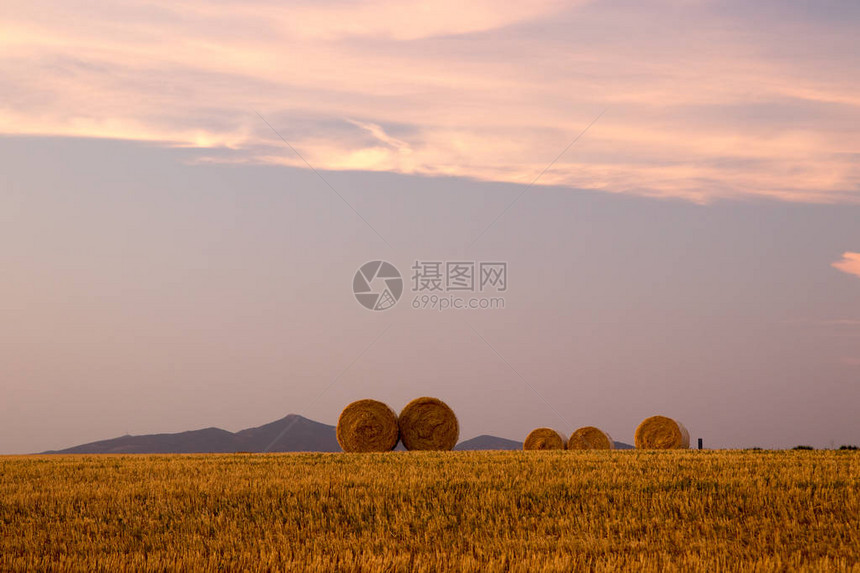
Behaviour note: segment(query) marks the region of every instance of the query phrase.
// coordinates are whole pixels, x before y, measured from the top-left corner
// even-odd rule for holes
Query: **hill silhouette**
[[[42,453],[49,454],[155,454],[259,452],[340,452],[341,448],[337,442],[335,427],[308,419],[300,415],[290,414],[276,421],[260,426],[233,432],[214,427],[191,431],[133,436],[129,435],[84,444],[60,450],[54,450]],[[459,443],[454,450],[522,450],[522,442],[488,435],[482,435]],[[629,450],[632,446],[616,441],[616,448]],[[402,444],[398,444],[397,450],[403,450]]]
[[[454,449],[463,451],[472,450],[521,450],[523,446],[523,442],[487,435],[481,435],[474,438],[458,443]]]
[[[169,434],[157,434],[134,436],[126,436],[84,444],[60,450],[45,452],[51,454],[157,453],[221,453],[244,452],[296,452],[300,451],[329,452],[341,451],[335,436],[335,427],[310,420],[299,415],[292,414],[271,423],[233,433],[219,428],[212,428]]]

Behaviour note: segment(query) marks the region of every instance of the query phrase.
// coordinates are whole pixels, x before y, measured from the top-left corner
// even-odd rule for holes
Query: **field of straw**
[[[501,452],[405,452],[346,454],[0,457],[0,571],[56,570],[107,571],[180,569],[354,571],[614,571],[621,567],[650,571],[787,570],[860,571],[860,453],[817,451],[561,451]]]

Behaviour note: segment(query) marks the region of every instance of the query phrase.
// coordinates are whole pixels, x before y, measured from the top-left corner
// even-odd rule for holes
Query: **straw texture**
[[[614,442],[609,434],[593,426],[586,426],[578,429],[572,434],[568,442],[568,449],[573,450],[596,449],[615,449]]]
[[[457,417],[451,408],[439,399],[430,397],[421,397],[412,401],[403,408],[398,419],[401,441],[408,450],[451,450],[456,445],[459,435],[459,427]]]
[[[390,451],[397,445],[399,433],[396,413],[384,403],[370,399],[364,399],[349,404],[342,412],[338,420],[336,431],[337,441],[345,452],[377,452]]]
[[[653,416],[644,420],[637,428],[635,434],[635,446],[639,449],[684,449],[689,448],[690,442],[688,431],[681,423],[664,416]]]
[[[529,433],[523,444],[523,450],[550,450],[565,449],[565,438],[558,432],[550,428],[537,428]]]

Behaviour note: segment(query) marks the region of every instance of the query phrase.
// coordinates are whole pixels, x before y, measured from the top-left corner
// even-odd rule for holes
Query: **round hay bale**
[[[637,449],[684,449],[689,448],[690,444],[688,431],[681,423],[664,416],[653,416],[644,420],[637,428],[635,434],[635,445]]]
[[[345,452],[377,452],[390,451],[397,445],[399,434],[396,413],[384,403],[370,399],[364,399],[350,403],[342,412],[338,420],[336,431],[337,441]]]
[[[593,426],[586,426],[578,429],[571,435],[567,446],[569,450],[604,449],[615,449],[614,440],[605,432]]]
[[[459,425],[455,414],[452,409],[439,399],[428,397],[421,397],[412,401],[405,406],[401,412],[398,420],[401,440],[404,446],[409,450],[451,450],[456,445],[459,435]]]
[[[523,444],[523,450],[552,450],[565,449],[565,439],[561,434],[554,430],[549,428],[537,428],[529,433]]]

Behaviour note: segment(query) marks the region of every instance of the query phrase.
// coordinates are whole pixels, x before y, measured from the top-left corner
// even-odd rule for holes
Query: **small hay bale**
[[[459,425],[455,414],[452,409],[439,399],[428,397],[420,397],[407,404],[401,412],[398,420],[401,440],[404,446],[409,450],[451,450],[456,445],[459,435]]]
[[[686,449],[690,447],[689,434],[686,428],[679,422],[664,416],[653,416],[644,420],[637,428],[635,434],[635,445],[637,449]]]
[[[390,451],[397,445],[399,434],[396,413],[384,403],[370,399],[364,399],[350,403],[342,412],[338,420],[336,431],[337,441],[345,452],[379,452]]]
[[[572,434],[568,442],[567,449],[572,450],[601,449],[615,449],[614,442],[609,434],[593,426],[586,426],[578,429]]]
[[[523,450],[552,450],[565,449],[565,438],[558,432],[550,428],[537,428],[529,433],[523,444]]]

